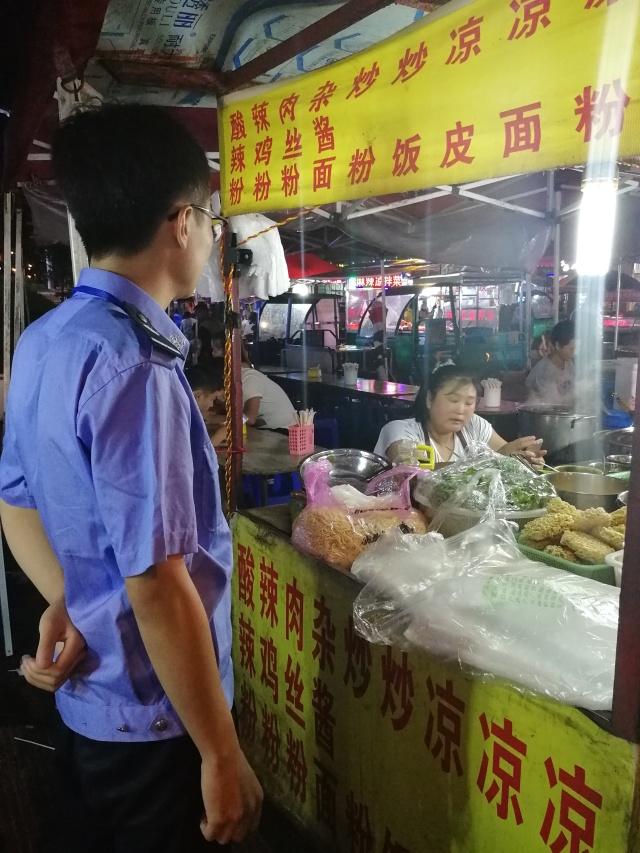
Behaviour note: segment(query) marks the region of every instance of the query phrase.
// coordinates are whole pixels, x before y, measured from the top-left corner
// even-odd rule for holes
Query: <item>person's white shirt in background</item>
[[[406,440],[421,444],[430,445],[434,447],[436,463],[443,461],[436,447],[425,434],[422,425],[415,418],[392,421],[383,426],[374,450],[377,455],[385,456],[389,447],[394,443],[401,440]],[[475,413],[468,424],[461,431],[467,444],[481,443],[488,445],[492,435],[493,429],[490,423]],[[461,458],[464,453],[464,446],[458,433],[454,440],[454,449],[450,461],[454,461]]]
[[[243,398],[243,405],[252,398],[260,398],[259,419],[263,421],[262,427],[270,429],[285,429],[296,421],[296,413],[294,407],[284,391],[278,384],[259,371],[253,368],[242,368],[241,375]]]

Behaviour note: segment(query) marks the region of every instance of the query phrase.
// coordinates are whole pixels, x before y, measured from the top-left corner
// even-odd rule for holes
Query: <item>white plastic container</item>
[[[343,365],[345,383],[351,385],[355,385],[357,381],[358,373],[358,363],[345,362]]]
[[[622,567],[624,555],[624,549],[622,549],[606,556],[604,562],[614,568],[615,584],[617,588],[621,586]]]
[[[500,407],[501,401],[501,382],[496,379],[489,379],[481,381],[484,391],[484,407],[490,409],[494,408],[496,409]]]
[[[615,385],[615,397],[628,405],[635,397],[638,365],[637,359],[629,358],[620,358],[616,360]]]

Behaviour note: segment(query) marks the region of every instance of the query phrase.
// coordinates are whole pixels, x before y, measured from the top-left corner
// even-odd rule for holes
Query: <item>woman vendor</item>
[[[474,379],[469,372],[454,365],[446,365],[436,370],[422,386],[416,398],[413,418],[389,422],[382,428],[374,452],[387,457],[392,462],[399,461],[403,456],[403,442],[408,441],[433,446],[435,453],[435,461],[439,463],[454,461],[462,457],[466,448],[470,445],[484,444],[493,450],[505,455],[521,454],[534,463],[540,463],[545,452],[541,448],[541,441],[532,436],[520,438],[508,443],[497,434],[489,422],[475,414],[477,392]]]

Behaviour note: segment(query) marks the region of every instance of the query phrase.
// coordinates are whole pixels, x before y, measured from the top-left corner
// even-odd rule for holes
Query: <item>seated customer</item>
[[[575,367],[574,363],[575,349],[575,324],[569,320],[564,320],[555,325],[550,334],[551,351],[534,366],[528,376],[525,383],[529,393],[529,401],[542,403],[550,405],[565,405],[570,406],[574,403],[575,389]]]
[[[391,421],[382,428],[374,452],[394,462],[401,457],[402,441],[408,440],[420,444],[430,445],[434,448],[436,463],[455,461],[463,456],[465,449],[471,444],[481,443],[504,455],[522,454],[535,463],[540,463],[545,452],[540,450],[541,441],[532,436],[524,437],[508,443],[497,434],[489,422],[475,414],[477,395],[475,381],[469,372],[454,365],[446,365],[434,371],[420,389],[415,402],[414,417],[410,419]]]
[[[296,421],[296,411],[283,389],[276,383],[251,365],[245,355],[241,370],[244,413],[249,426],[271,429],[286,429]]]

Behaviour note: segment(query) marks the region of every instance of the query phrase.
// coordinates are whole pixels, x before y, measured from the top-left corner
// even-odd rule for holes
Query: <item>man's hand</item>
[[[248,834],[257,830],[260,821],[263,796],[263,792],[260,784],[241,750],[237,748],[227,758],[215,756],[202,760],[201,785],[205,814],[201,823],[201,831],[206,840],[224,844],[231,842],[241,842]]]
[[[20,671],[30,685],[53,693],[65,683],[84,656],[86,647],[84,638],[72,623],[65,606],[64,599],[59,599],[47,608],[40,619],[39,628],[40,637],[36,657],[23,656]],[[60,653],[56,656],[57,644],[61,645]]]

